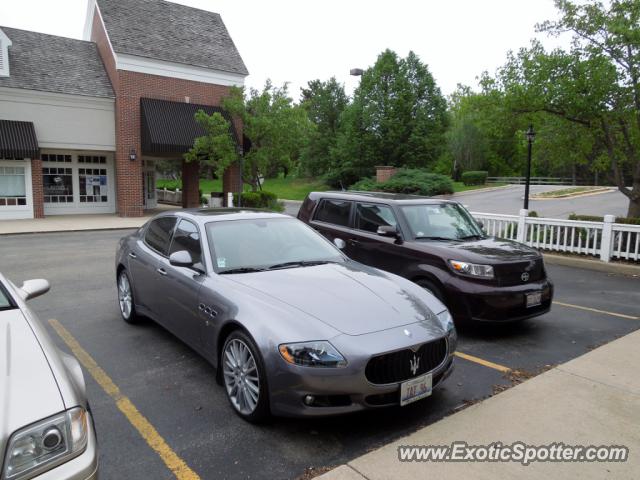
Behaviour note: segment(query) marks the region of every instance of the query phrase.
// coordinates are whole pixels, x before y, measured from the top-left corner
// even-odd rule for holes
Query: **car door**
[[[202,253],[201,237],[198,227],[192,222],[186,219],[180,219],[174,231],[168,252],[168,256],[161,258],[159,262],[160,277],[158,281],[157,302],[160,308],[160,314],[159,322],[192,347],[198,349],[201,342],[201,324],[205,321],[200,317],[199,300],[199,293],[206,274]],[[169,259],[170,254],[183,250],[189,252],[194,262],[193,267],[183,267],[171,265]]]
[[[165,216],[154,219],[150,222],[142,236],[137,239],[134,246],[129,253],[129,269],[132,279],[135,301],[141,308],[141,312],[157,320],[159,309],[157,303],[158,297],[156,293],[158,291],[160,278],[159,265],[160,259],[167,254],[172,233],[176,223],[176,217],[170,216]]]
[[[345,241],[349,237],[353,202],[348,200],[324,198],[320,200],[312,218],[310,222],[311,226],[328,239],[333,242],[337,237]],[[345,248],[345,254],[349,254]]]
[[[382,236],[377,233],[379,226],[389,226],[399,228],[398,222],[395,214],[389,205],[374,203],[357,202],[355,205],[353,227],[347,240],[347,253],[352,259],[371,266],[395,273],[400,271],[403,262],[402,255],[403,250],[396,238],[392,237]]]

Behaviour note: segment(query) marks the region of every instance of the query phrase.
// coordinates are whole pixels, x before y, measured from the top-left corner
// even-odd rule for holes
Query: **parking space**
[[[428,399],[409,406],[321,420],[276,419],[262,426],[249,425],[233,414],[222,388],[215,383],[213,368],[180,341],[151,322],[132,327],[121,321],[116,301],[114,256],[117,240],[126,232],[120,231],[0,236],[0,270],[17,284],[28,278],[47,278],[52,284],[51,292],[31,304],[42,320],[56,319],[61,327],[49,330],[62,349],[84,356],[78,348],[85,352],[84,364],[90,402],[95,416],[101,452],[101,479],[140,478],[193,480],[199,478],[297,478],[309,467],[326,467],[341,464],[376,447],[433,422],[468,404],[492,394],[512,381],[498,366],[531,374],[580,355],[597,346],[640,328],[640,278],[548,265],[548,271],[556,287],[556,304],[549,314],[518,324],[493,327],[483,325],[460,331],[459,356],[454,374]],[[96,364],[87,370],[91,360]]]

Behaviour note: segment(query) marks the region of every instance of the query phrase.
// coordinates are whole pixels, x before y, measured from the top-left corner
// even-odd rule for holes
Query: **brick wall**
[[[382,183],[390,179],[397,171],[396,167],[388,166],[376,166],[376,179],[377,183]]]
[[[44,218],[44,195],[43,180],[42,163],[41,159],[32,159],[31,162],[32,190],[32,197],[34,218]]]
[[[120,216],[142,216],[144,202],[142,186],[142,159],[140,129],[140,97],[153,98],[184,103],[187,96],[191,103],[215,106],[220,106],[223,98],[229,94],[230,87],[122,70],[116,70],[113,55],[96,9],[93,22],[92,40],[96,43],[106,69],[116,93],[115,111],[116,115],[116,151],[115,156],[117,203],[117,210]],[[223,191],[237,191],[241,188],[232,182],[240,175],[231,173],[223,178]],[[236,119],[234,123],[240,138],[242,138],[242,123]],[[128,156],[133,148],[137,154],[137,160],[131,161]]]

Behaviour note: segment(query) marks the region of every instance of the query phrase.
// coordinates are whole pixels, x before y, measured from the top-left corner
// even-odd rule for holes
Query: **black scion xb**
[[[297,218],[313,227],[341,248],[352,259],[408,278],[428,290],[444,302],[457,322],[505,322],[527,319],[550,311],[553,294],[553,284],[547,277],[542,257],[539,252],[523,244],[505,239],[487,236],[466,209],[459,202],[417,196],[371,192],[312,192],[306,197]]]

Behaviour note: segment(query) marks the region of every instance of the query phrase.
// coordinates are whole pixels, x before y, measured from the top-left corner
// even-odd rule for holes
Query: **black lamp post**
[[[532,145],[534,141],[536,135],[532,125],[530,125],[526,133],[526,137],[528,142],[528,151],[527,168],[525,189],[524,202],[524,209],[528,210],[529,206],[529,195],[530,185],[531,171],[532,149]]]

